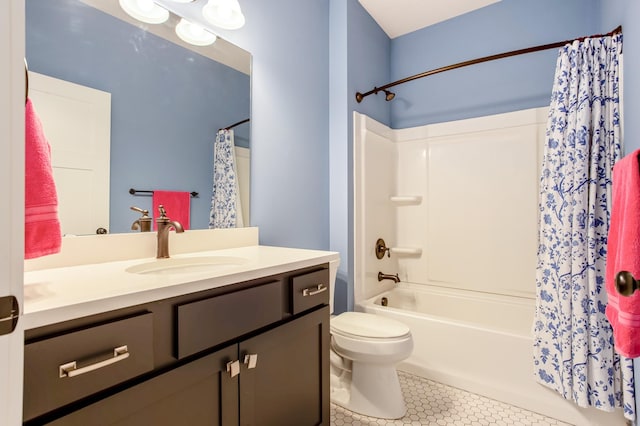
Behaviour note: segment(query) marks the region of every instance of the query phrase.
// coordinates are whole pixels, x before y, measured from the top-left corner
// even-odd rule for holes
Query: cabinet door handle
[[[303,289],[302,293],[304,297],[309,296],[313,296],[328,290],[328,287],[327,287],[322,284],[317,284],[317,286]]]
[[[229,374],[231,378],[235,377],[236,376],[240,373],[240,364],[239,360],[234,360],[236,361],[231,361],[226,364],[226,370]]]
[[[244,364],[248,367],[246,368],[251,369],[256,368],[258,356],[257,354],[246,354],[244,358]]]
[[[77,361],[73,361],[59,366],[59,378],[69,377],[73,377],[90,372],[127,359],[130,355],[127,345],[124,345],[113,349],[113,357],[77,369]]]

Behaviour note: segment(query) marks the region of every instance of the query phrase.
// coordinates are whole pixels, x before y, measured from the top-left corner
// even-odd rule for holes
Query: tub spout
[[[378,275],[378,281],[389,280],[395,281],[393,282],[395,283],[399,283],[400,281],[399,277],[397,273],[392,275],[393,274],[385,274],[381,272],[379,272]]]

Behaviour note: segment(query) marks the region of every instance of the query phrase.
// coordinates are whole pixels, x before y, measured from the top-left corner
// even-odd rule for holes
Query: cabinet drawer
[[[24,420],[28,420],[52,410],[152,370],[154,366],[153,351],[153,313],[146,313],[140,315],[52,337],[26,345],[24,356],[25,363],[24,378]],[[76,361],[76,369],[68,368],[69,374],[62,372],[62,367]]]
[[[291,300],[292,312],[294,315],[319,305],[325,304],[329,304],[329,273],[328,269],[323,269],[318,271],[313,272],[291,278]]]
[[[255,287],[178,306],[177,311],[177,357],[180,359],[217,345],[281,320],[283,315],[281,282],[277,281]]]

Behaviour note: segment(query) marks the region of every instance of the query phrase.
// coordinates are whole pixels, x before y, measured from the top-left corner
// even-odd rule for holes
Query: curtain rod
[[[250,121],[250,118],[249,118],[242,120],[227,127],[219,129],[220,130],[229,130],[237,126],[245,123]]]
[[[395,95],[387,90],[388,88],[421,78],[447,71],[494,60],[530,53],[561,47],[575,41],[582,41],[587,38],[598,37],[611,36],[622,32],[622,26],[619,26],[612,31],[606,34],[600,34],[577,38],[578,39],[569,40],[522,49],[512,51],[461,62],[451,65],[442,67],[424,72],[392,82],[380,87],[376,87],[368,92],[364,93],[357,92],[355,96],[358,103],[362,102],[365,97],[372,94],[376,94],[381,91],[385,92],[387,101],[390,101]]]

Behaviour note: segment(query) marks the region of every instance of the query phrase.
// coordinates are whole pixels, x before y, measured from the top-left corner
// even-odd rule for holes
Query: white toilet
[[[398,321],[373,314],[357,312],[346,312],[331,318],[330,322],[331,344],[331,402],[357,413],[372,417],[391,419],[401,418],[405,415],[406,409],[395,366],[411,354],[413,347],[413,342],[409,327]],[[330,303],[332,314],[335,282],[339,261],[330,262]]]

